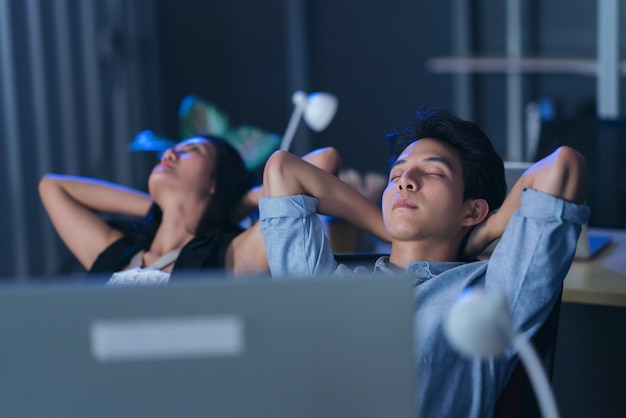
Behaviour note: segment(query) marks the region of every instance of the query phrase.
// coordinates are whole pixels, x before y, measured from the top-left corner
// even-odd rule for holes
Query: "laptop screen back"
[[[38,288],[0,288],[0,370],[0,400],[4,415],[26,417],[57,416],[114,417],[349,417],[414,416],[415,391],[411,283],[406,279],[384,279],[246,280],[112,288],[52,285]]]

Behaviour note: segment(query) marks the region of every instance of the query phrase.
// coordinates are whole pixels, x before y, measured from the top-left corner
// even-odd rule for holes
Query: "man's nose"
[[[398,186],[399,190],[417,191],[419,183],[416,178],[416,174],[412,170],[408,170],[403,173],[398,182]]]

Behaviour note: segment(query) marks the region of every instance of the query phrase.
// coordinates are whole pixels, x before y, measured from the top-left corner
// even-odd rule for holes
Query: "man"
[[[267,163],[264,175],[265,197],[260,202],[261,229],[264,235],[272,275],[277,277],[346,274],[350,269],[336,263],[315,211],[343,218],[391,242],[391,254],[376,261],[375,271],[379,273],[406,272],[414,281],[416,362],[421,374],[417,403],[423,417],[492,417],[496,400],[517,363],[511,350],[503,356],[482,361],[462,357],[446,341],[442,325],[451,306],[464,288],[473,287],[504,293],[508,299],[515,326],[528,337],[532,336],[545,320],[560,293],[561,285],[572,262],[581,225],[589,218],[589,208],[583,205],[585,198],[585,162],[583,157],[571,148],[563,147],[531,167],[515,185],[503,204],[506,191],[503,164],[486,135],[475,125],[440,109],[422,108],[404,132],[388,135],[388,143],[393,154],[388,186],[383,193],[381,218],[380,211],[347,185],[287,153],[275,153]],[[501,238],[489,261],[458,261],[477,254],[497,238]]]

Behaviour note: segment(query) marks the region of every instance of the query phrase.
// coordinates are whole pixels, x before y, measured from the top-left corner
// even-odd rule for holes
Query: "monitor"
[[[222,417],[415,417],[416,379],[413,351],[413,307],[411,281],[399,278],[271,280],[259,277],[239,280],[191,281],[161,285],[106,287],[78,283],[8,286],[0,287],[0,402],[4,416],[19,417]]]

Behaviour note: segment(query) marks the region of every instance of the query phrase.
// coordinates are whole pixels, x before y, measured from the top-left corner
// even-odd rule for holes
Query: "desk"
[[[611,235],[613,241],[609,246],[601,251],[596,257],[587,261],[574,261],[565,279],[562,300],[566,302],[611,306],[626,307],[626,271],[622,268],[626,266],[626,230],[590,228],[588,233],[593,234]]]

